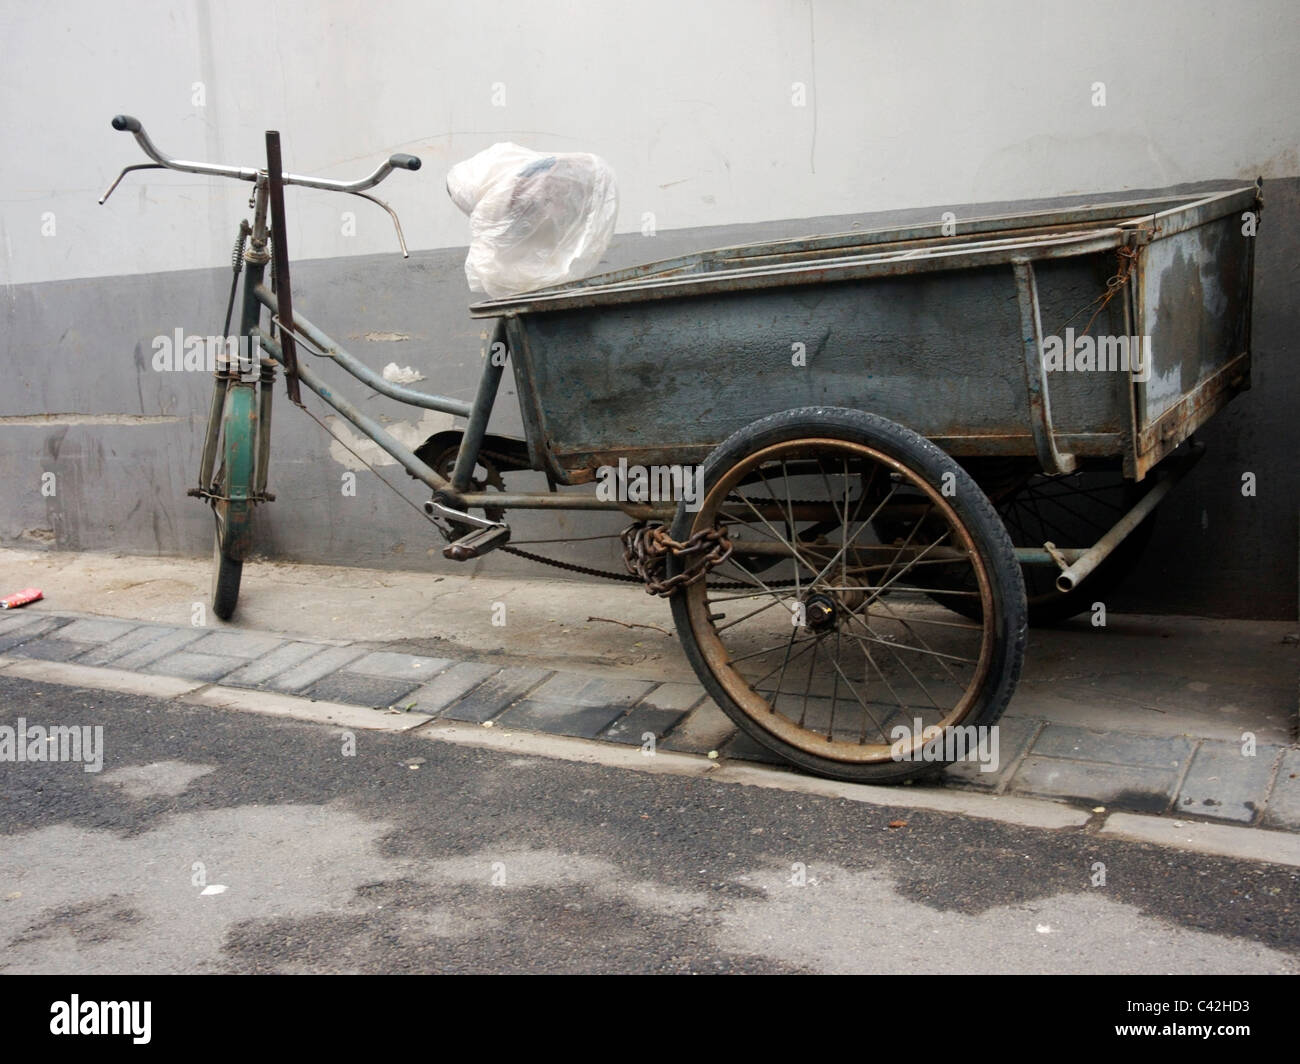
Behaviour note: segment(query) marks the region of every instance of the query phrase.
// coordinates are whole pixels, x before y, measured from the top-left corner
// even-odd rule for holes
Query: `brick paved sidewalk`
[[[783,762],[738,731],[696,684],[602,677],[582,672],[378,651],[358,642],[316,641],[257,631],[171,626],[31,610],[0,614],[0,656],[100,666],[446,719],[639,746],[649,732],[664,749],[779,765]],[[1300,749],[1261,742],[1249,756],[1239,743],[1193,737],[1092,730],[1026,716],[1006,716],[1001,723],[999,770],[985,773],[973,761],[950,767],[933,786],[1032,796],[1201,820],[1300,832]]]

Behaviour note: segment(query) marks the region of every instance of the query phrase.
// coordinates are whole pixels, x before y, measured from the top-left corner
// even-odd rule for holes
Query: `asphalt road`
[[[0,972],[1076,972],[1227,973],[1300,971],[1300,871],[1091,836],[1083,830],[1044,831],[947,814],[884,809],[844,800],[486,751],[395,733],[357,732],[352,755],[340,729],[0,677],[0,724],[103,725],[105,765],[95,774],[74,763],[0,763]]]

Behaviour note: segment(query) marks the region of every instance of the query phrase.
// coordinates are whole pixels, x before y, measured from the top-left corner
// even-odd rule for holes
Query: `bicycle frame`
[[[506,319],[497,319],[473,403],[389,383],[292,306],[291,278],[283,240],[277,248],[274,234],[286,233],[279,177],[278,136],[268,132],[268,166],[254,177],[254,218],[243,259],[244,269],[239,336],[249,349],[263,351],[256,379],[219,364],[202,457],[199,494],[208,496],[229,388],[260,386],[254,451],[256,474],[253,502],[270,501],[275,497],[266,493],[273,386],[276,368],[284,371],[290,400],[301,405],[295,386],[301,383],[435,493],[427,511],[463,511],[476,508],[621,511],[638,518],[669,516],[672,510],[604,500],[593,495],[473,491],[473,474],[479,460],[506,362]],[[397,402],[467,419],[450,479],[429,466],[347,398],[337,392],[298,356],[303,348],[314,357],[328,359],[364,385]],[[267,263],[271,263],[274,286],[267,285]],[[269,311],[270,328],[263,325],[263,311]],[[473,517],[473,524],[490,524]]]

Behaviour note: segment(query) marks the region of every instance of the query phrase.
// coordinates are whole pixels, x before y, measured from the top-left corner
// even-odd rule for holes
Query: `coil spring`
[[[231,262],[233,272],[238,273],[242,266],[243,256],[250,230],[249,224],[246,219],[242,220],[233,250]]]

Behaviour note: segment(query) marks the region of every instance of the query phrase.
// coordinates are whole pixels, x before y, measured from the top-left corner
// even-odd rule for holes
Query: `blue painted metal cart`
[[[266,503],[273,380],[281,370],[295,404],[303,384],[432,490],[424,512],[447,540],[444,555],[462,561],[512,547],[507,512],[518,509],[620,510],[632,518],[622,543],[629,578],[669,598],[683,648],[709,694],[754,739],[808,770],[849,780],[902,781],[972,754],[1008,704],[1020,673],[1028,623],[1060,621],[1101,601],[1138,560],[1157,505],[1200,454],[1190,435],[1248,383],[1254,230],[1262,203],[1259,186],[1231,187],[711,250],[471,306],[473,316],[495,320],[492,345],[473,404],[388,383],[293,308],[282,189],[295,184],[365,196],[395,168],[419,169],[418,159],[396,155],[361,182],[347,183],[284,173],[276,134],[268,133],[266,167],[242,168],[175,160],[158,151],[136,119],[118,115],[113,127],[132,132],[154,166],[234,178],[254,184],[253,221],[242,223],[234,266],[244,277],[238,335],[262,351],[256,362],[220,361],[196,494],[216,515],[213,605],[223,618],[234,612],[256,506]],[[409,450],[332,387],[302,355],[304,349],[394,400],[463,417],[465,425]],[[518,441],[486,432],[505,365],[515,373],[525,433]],[[558,491],[632,469],[642,472],[641,486],[676,485],[673,499],[622,480],[620,493]],[[549,492],[509,491],[505,478],[524,469],[546,473]]]

